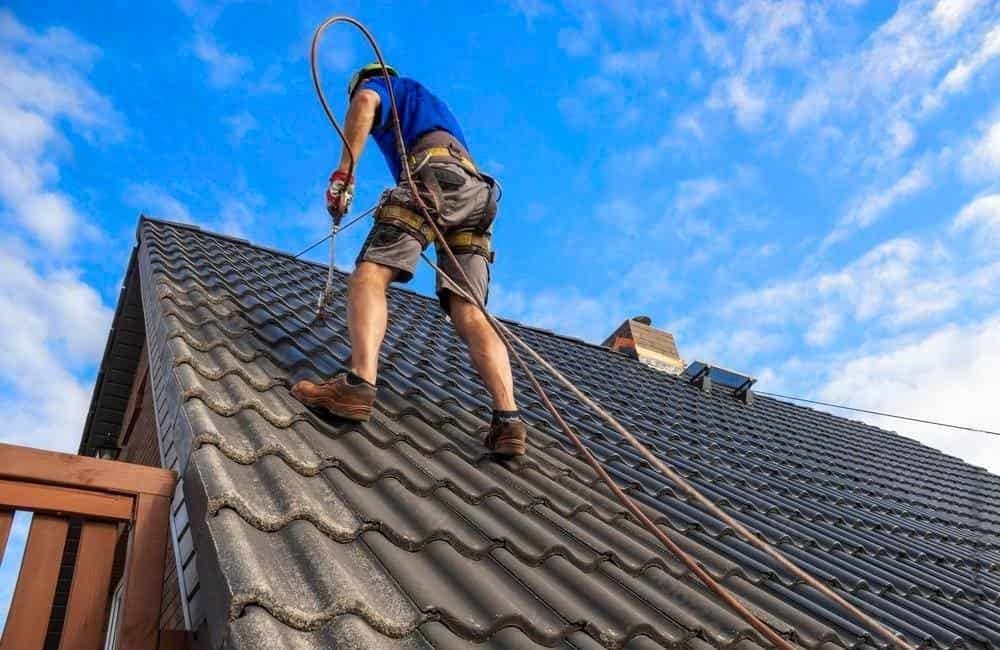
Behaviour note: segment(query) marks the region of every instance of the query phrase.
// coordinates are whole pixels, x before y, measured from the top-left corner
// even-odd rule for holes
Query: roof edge
[[[126,384],[125,390],[130,392],[145,336],[141,301],[139,297],[138,258],[138,244],[132,248],[95,382],[77,453],[81,455],[93,455],[98,448],[105,447],[117,437],[124,411],[116,406],[115,402],[121,398],[111,394]],[[98,431],[101,425],[110,430]],[[111,426],[109,422],[116,422],[118,426]]]

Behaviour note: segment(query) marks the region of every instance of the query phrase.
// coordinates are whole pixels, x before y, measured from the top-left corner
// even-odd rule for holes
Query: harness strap
[[[409,156],[409,162],[412,169],[419,169],[428,161],[435,158],[447,158],[462,165],[466,170],[478,177],[479,172],[474,163],[451,148],[441,146],[439,147],[430,147],[419,152],[419,154]]]
[[[398,205],[382,205],[375,214],[376,221],[394,224],[418,239],[423,247],[433,242],[435,238],[433,227],[419,214],[412,210]]]
[[[495,258],[495,253],[491,247],[491,234],[466,229],[445,234],[445,239],[454,254],[479,254],[486,258],[489,262],[493,262]]]
[[[433,229],[420,214],[403,206],[393,205],[382,205],[376,213],[375,218],[378,222],[389,223],[397,226],[417,238],[423,247],[435,242],[435,235]],[[448,245],[455,254],[479,254],[493,262],[496,255],[491,247],[491,233],[482,233],[472,229],[463,229],[446,233],[445,238]]]

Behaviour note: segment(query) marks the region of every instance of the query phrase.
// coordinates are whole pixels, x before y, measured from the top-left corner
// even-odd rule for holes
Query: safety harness
[[[393,225],[412,235],[425,247],[433,243],[439,248],[441,243],[435,241],[436,237],[434,227],[419,213],[404,206],[383,202],[375,214],[376,221]],[[447,231],[444,235],[447,244],[455,254],[479,254],[492,263],[496,256],[491,247],[491,233],[481,231],[475,228],[460,228]],[[446,159],[451,162],[456,162],[474,176],[488,182],[478,170],[472,161],[448,147],[431,147],[407,158],[413,171],[423,170],[428,162],[434,159]],[[437,185],[436,181],[427,175],[421,175],[422,181],[426,176],[425,185]]]

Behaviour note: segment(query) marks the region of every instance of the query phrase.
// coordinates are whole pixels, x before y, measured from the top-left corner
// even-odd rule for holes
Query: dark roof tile
[[[343,329],[344,296],[339,283],[328,321],[313,322],[313,300],[326,273],[321,267],[230,239],[146,220],[139,231],[145,302],[158,301],[150,331],[170,363],[153,381],[159,409],[177,409],[187,426],[173,427],[164,440],[168,454],[194,448],[185,483],[212,639],[230,647],[460,648],[473,643],[512,648],[758,647],[757,634],[707,590],[648,533],[635,524],[555,426],[518,371],[514,380],[531,433],[527,458],[502,464],[485,459],[480,442],[489,416],[488,398],[434,300],[394,288],[378,402],[371,422],[350,425],[307,410],[288,394],[292,381],[331,374],[349,353]],[[1000,615],[1000,482],[996,477],[887,431],[763,397],[745,406],[720,389],[708,396],[684,381],[583,341],[511,324],[529,341],[720,506],[882,621],[904,632],[910,640],[944,647],[995,643]],[[780,633],[805,647],[852,647],[872,641],[862,626],[694,504],[550,378],[544,380],[553,397],[588,446],[662,529]]]

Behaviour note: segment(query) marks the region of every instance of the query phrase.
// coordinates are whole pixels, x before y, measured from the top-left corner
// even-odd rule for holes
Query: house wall
[[[118,460],[138,464],[156,467],[161,467],[161,456],[157,438],[156,420],[153,404],[145,346],[142,351],[124,415],[122,429],[118,441],[120,448]],[[170,539],[168,538],[161,607],[161,629],[170,630],[178,630],[185,629],[175,557]]]

